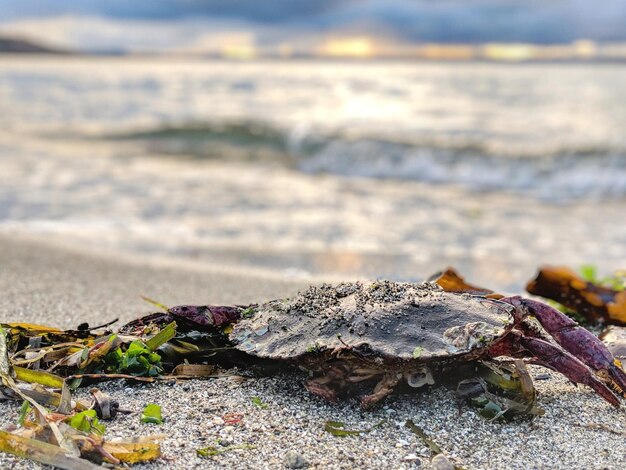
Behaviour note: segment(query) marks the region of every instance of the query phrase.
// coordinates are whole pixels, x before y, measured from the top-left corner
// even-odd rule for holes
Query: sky
[[[349,37],[364,36],[392,44],[415,44],[427,42],[472,44],[491,42],[519,42],[540,44],[569,43],[583,38],[601,42],[626,42],[626,0],[482,0],[174,0],[0,0],[0,34],[25,37],[63,48],[92,51],[148,51],[209,49],[218,44],[227,43],[242,47],[291,47],[304,50],[309,49],[331,37]]]

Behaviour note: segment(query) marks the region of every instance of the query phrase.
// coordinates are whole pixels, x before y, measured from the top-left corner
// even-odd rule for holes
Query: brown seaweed
[[[626,290],[620,290],[612,286],[606,286],[597,281],[585,279],[567,267],[559,267],[543,266],[535,278],[527,284],[526,289],[529,293],[547,298],[557,302],[581,315],[589,322],[607,324],[626,325]]]
[[[454,268],[449,267],[442,271],[434,274],[427,280],[437,283],[445,292],[460,293],[467,293],[478,296],[498,299],[503,297],[503,296],[489,289],[469,284]]]

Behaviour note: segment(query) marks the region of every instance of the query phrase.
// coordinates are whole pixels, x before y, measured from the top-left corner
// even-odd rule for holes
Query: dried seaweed
[[[85,459],[69,455],[67,455],[65,450],[58,446],[47,443],[36,439],[28,438],[12,433],[0,430],[0,451],[10,453],[20,457],[29,459],[40,463],[67,470],[90,470],[103,469],[100,465],[94,464]]]
[[[405,423],[405,427],[418,436],[428,447],[434,454],[438,454],[442,453],[442,449],[425,433],[423,429],[417,426],[413,421],[409,419]]]
[[[14,432],[0,431],[0,450],[60,468],[69,469],[102,468],[94,464],[105,462],[112,464],[145,462],[160,457],[159,437],[110,442],[104,438],[106,427],[99,422],[99,418],[111,417],[117,409],[107,397],[97,390],[91,390],[95,400],[91,406],[80,400],[73,401],[68,383],[79,374],[71,374],[87,370],[99,370],[111,367],[110,354],[119,353],[118,357],[136,358],[148,354],[148,363],[136,362],[144,367],[135,372],[142,373],[159,357],[137,338],[119,338],[106,332],[98,337],[86,329],[66,331],[35,325],[13,323],[0,325],[0,377],[2,386],[6,389],[2,394],[22,401],[18,422],[19,426]],[[171,329],[161,336],[155,335],[161,343],[165,337],[171,337]],[[39,370],[39,366],[44,366],[49,370]],[[56,408],[50,412],[47,407]]]
[[[171,375],[180,378],[192,378],[213,377],[217,376],[217,367],[213,365],[207,364],[188,364],[179,364],[172,370]]]
[[[368,433],[377,428],[385,424],[386,424],[387,420],[383,420],[368,428],[359,430],[345,429],[345,423],[337,421],[326,421],[324,425],[324,430],[329,433],[335,436],[339,437],[354,436],[363,434]]]
[[[242,450],[255,449],[256,446],[245,444],[239,444],[235,445],[232,445],[220,447],[214,446],[210,446],[195,450],[198,455],[203,457],[214,456],[236,450]]]
[[[141,299],[151,304],[164,311],[164,312],[168,312],[169,308],[165,305],[144,295],[140,295]]]
[[[626,325],[626,273],[618,272],[614,276],[606,278],[598,278],[594,269],[587,267],[583,270],[584,275],[579,275],[571,269],[564,267],[552,267],[546,266],[541,268],[536,277],[527,284],[526,288],[529,293],[551,299],[583,317],[588,323],[597,323],[621,325]]]
[[[474,295],[498,299],[504,297],[501,295],[496,293],[492,290],[477,286],[467,283],[463,277],[452,267],[449,267],[444,270],[431,276],[428,280],[437,284],[446,292],[459,293],[468,293]]]
[[[463,468],[452,463],[450,461],[445,455],[441,447],[434,442],[423,429],[415,424],[412,419],[410,419],[405,422],[405,427],[418,436],[422,441],[430,450],[432,454],[431,465],[435,468],[452,468],[455,470],[463,470]]]
[[[605,424],[599,423],[574,423],[575,426],[583,427],[588,429],[605,431],[612,434],[620,436],[626,436],[626,431],[617,430]]]
[[[222,416],[222,419],[225,425],[231,426],[238,425],[242,424],[244,416],[244,413],[230,412]]]

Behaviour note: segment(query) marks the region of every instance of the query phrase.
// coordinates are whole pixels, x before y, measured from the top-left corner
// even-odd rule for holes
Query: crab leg
[[[166,324],[174,321],[178,321],[191,327],[204,331],[209,331],[213,329],[219,329],[224,326],[235,323],[240,319],[245,309],[254,306],[222,306],[206,305],[200,306],[186,305],[172,307],[165,312],[156,313],[132,321],[120,327],[119,332],[131,332],[134,330],[140,330],[149,324]]]
[[[392,393],[400,378],[396,372],[388,372],[383,377],[376,385],[372,394],[366,395],[361,398],[361,405],[363,409],[371,409],[375,404],[388,395]]]
[[[328,384],[332,383],[330,379],[326,377],[319,377],[308,380],[305,384],[305,387],[309,392],[322,398],[332,403],[337,403],[337,393],[334,387],[333,387]]]
[[[587,385],[592,388],[609,403],[616,407],[620,406],[619,400],[603,382],[595,376],[591,369],[571,354],[555,345],[538,338],[525,336],[518,332],[512,330],[503,340],[490,347],[490,355],[494,357],[505,355],[516,357],[530,354],[540,364],[558,371],[573,382]]]
[[[323,370],[322,375],[309,379],[305,384],[305,388],[311,393],[319,396],[330,402],[337,403],[337,394],[345,389],[346,383],[345,377],[349,375],[350,370],[342,365],[331,365]]]
[[[349,383],[353,383],[371,379],[379,375],[378,371],[374,371],[365,369],[353,369],[345,365],[334,365],[325,369],[322,375],[310,379],[305,383],[305,387],[309,392],[319,396],[330,402],[337,403],[337,395],[343,391]],[[395,372],[389,372],[382,375],[371,394],[362,396],[361,401],[361,405],[363,409],[369,409],[392,392],[402,376]]]
[[[237,306],[220,306],[208,305],[200,306],[184,305],[170,308],[168,311],[175,319],[179,319],[205,327],[220,327],[237,322],[241,318],[242,312],[247,307]]]
[[[520,321],[526,316],[532,315],[540,322],[543,327],[554,339],[560,345],[567,351],[578,358],[592,369],[602,378],[613,385],[616,390],[623,396],[626,392],[626,374],[622,368],[620,361],[614,358],[601,340],[570,318],[553,308],[540,302],[516,296],[500,299],[515,306],[519,317],[515,321]]]

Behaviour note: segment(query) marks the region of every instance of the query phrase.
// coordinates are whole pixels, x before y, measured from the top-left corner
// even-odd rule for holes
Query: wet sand
[[[163,444],[164,458],[143,468],[284,468],[283,457],[288,450],[299,452],[311,468],[429,468],[430,454],[423,442],[403,426],[409,418],[426,431],[454,463],[468,469],[621,469],[626,456],[626,411],[613,409],[585,387],[575,387],[556,374],[548,371],[549,379],[536,382],[545,416],[508,423],[491,423],[465,407],[460,414],[453,393],[439,386],[418,394],[394,396],[373,413],[360,412],[356,398],[331,406],[310,395],[302,387],[302,376],[286,375],[238,382],[228,378],[208,381],[194,381],[171,385],[129,385],[123,382],[103,383],[102,388],[133,413],[108,423],[108,437],[161,433],[167,436]],[[0,320],[33,322],[70,328],[84,321],[94,324],[119,317],[122,322],[154,310],[138,298],[142,293],[167,304],[249,302],[291,295],[305,285],[267,276],[254,276],[244,272],[224,271],[215,265],[202,269],[172,265],[57,248],[33,241],[20,241],[3,236],[0,240]],[[323,431],[325,420],[344,421],[349,428],[364,429],[385,420],[384,424],[366,435],[340,438]],[[161,404],[166,422],[161,426],[140,424],[138,414],[148,401]],[[195,450],[217,443],[254,446],[206,458],[197,457]],[[18,403],[0,403],[0,428],[17,421]],[[42,468],[36,464],[0,453],[0,468]],[[241,425],[227,426],[220,417],[229,412],[243,413]],[[255,406],[251,399],[258,396],[269,406],[264,409]],[[532,372],[546,374],[544,369],[532,368]]]

